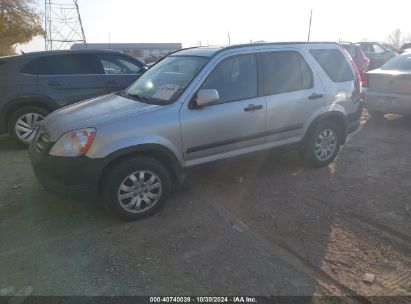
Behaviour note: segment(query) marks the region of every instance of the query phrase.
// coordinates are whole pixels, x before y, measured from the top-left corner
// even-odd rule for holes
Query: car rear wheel
[[[38,124],[50,113],[45,109],[40,107],[34,106],[30,106],[21,108],[13,113],[9,121],[9,131],[12,136],[16,141],[22,145],[27,147],[34,138],[36,133],[35,131]]]
[[[314,167],[323,167],[327,165],[333,161],[339,152],[341,139],[341,133],[339,127],[334,123],[329,121],[325,121],[318,124],[310,133],[308,137],[304,146],[304,150],[302,154],[304,159],[309,166]]]
[[[169,172],[161,163],[154,159],[146,157],[141,156],[137,157],[126,158],[108,170],[102,185],[102,196],[106,209],[118,216],[126,220],[138,220],[152,215],[159,211],[165,202],[171,190],[171,180]]]

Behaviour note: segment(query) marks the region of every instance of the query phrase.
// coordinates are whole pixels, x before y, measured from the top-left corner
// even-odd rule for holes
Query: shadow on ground
[[[300,160],[297,153],[281,155],[262,153],[249,157],[210,164],[190,171],[186,185],[172,196],[162,211],[157,215],[139,222],[123,223],[108,215],[99,202],[73,200],[46,193],[35,180],[25,151],[14,147],[8,138],[0,138],[0,227],[3,236],[0,242],[0,269],[9,275],[0,277],[0,288],[33,286],[33,294],[100,295],[179,294],[322,295],[396,295],[409,293],[411,280],[406,271],[410,269],[410,218],[405,211],[409,200],[411,177],[410,137],[411,120],[392,116],[383,122],[365,118],[362,128],[348,140],[336,162],[323,169],[308,169]],[[371,284],[363,283],[362,276],[367,272],[375,274],[376,280]]]

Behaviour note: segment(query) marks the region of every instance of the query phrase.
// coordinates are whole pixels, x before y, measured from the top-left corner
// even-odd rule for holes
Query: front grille
[[[46,150],[50,143],[50,135],[42,128],[38,130],[38,134],[36,137],[35,141],[36,148],[38,152],[42,152]]]

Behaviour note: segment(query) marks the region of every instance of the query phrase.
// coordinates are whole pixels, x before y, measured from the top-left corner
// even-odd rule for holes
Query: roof
[[[220,52],[227,50],[241,48],[246,48],[248,47],[253,48],[261,46],[275,46],[298,45],[309,45],[324,44],[328,44],[339,45],[335,42],[265,42],[261,43],[241,44],[235,45],[219,46],[196,47],[184,49],[177,51],[172,54],[174,56],[192,56],[211,57],[215,55]]]
[[[183,49],[174,53],[173,54],[173,55],[178,56],[196,56],[207,57],[211,57],[216,53],[224,48],[225,47],[193,47],[195,48],[191,48]]]
[[[113,50],[95,49],[80,49],[78,50],[62,50],[42,51],[32,52],[26,53],[19,55],[14,56],[10,56],[8,57],[18,58],[22,56],[29,57],[34,57],[48,55],[55,55],[57,54],[62,55],[66,54],[91,53],[100,53],[104,52],[111,53],[118,53],[125,54],[117,50]],[[1,58],[3,58],[4,57],[0,57]]]
[[[71,46],[71,49],[84,49],[88,48],[101,49],[159,49],[163,49],[167,50],[172,49],[182,49],[182,43],[89,43],[85,44],[81,43],[76,43]]]

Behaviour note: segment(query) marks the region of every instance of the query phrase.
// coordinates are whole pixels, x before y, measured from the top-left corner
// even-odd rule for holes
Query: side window
[[[385,49],[380,46],[380,45],[375,44],[373,45],[374,53],[377,54],[381,54],[385,53]]]
[[[141,66],[132,61],[127,58],[123,58],[125,57],[119,59],[119,62],[125,66],[129,74],[136,74],[140,72],[141,68]]]
[[[313,80],[312,71],[302,56],[297,51],[280,51],[263,54],[264,74],[264,90],[265,94],[270,95],[307,89],[311,88],[313,85]]]
[[[98,55],[98,59],[99,59],[104,70],[105,74],[137,74],[141,71],[141,66],[132,61],[127,58],[119,56],[107,55]]]
[[[357,52],[355,48],[356,47],[350,47],[348,51],[351,57],[354,58],[356,57],[357,53]]]
[[[314,84],[313,78],[313,74],[311,69],[306,61],[300,54],[296,53],[299,58],[300,65],[301,69],[301,78],[302,80],[301,89],[304,90],[313,88]]]
[[[349,64],[343,54],[337,49],[314,49],[309,51],[311,54],[333,82],[341,82],[350,81],[354,79],[354,75]]]
[[[369,54],[373,54],[374,52],[374,50],[371,44],[362,44],[361,46],[363,50],[364,53]]]
[[[53,55],[46,58],[40,65],[39,74],[42,75],[70,75],[93,74],[97,74],[97,70],[94,64],[93,59],[90,55],[86,54],[72,54],[68,55]]]
[[[43,61],[45,61],[41,58],[36,58],[27,63],[21,70],[20,72],[24,74],[33,75],[38,75],[40,70],[42,60]]]
[[[253,98],[257,96],[257,67],[255,55],[239,55],[224,60],[216,66],[202,86],[202,89],[215,89],[218,91],[220,98],[220,103],[248,99]]]

